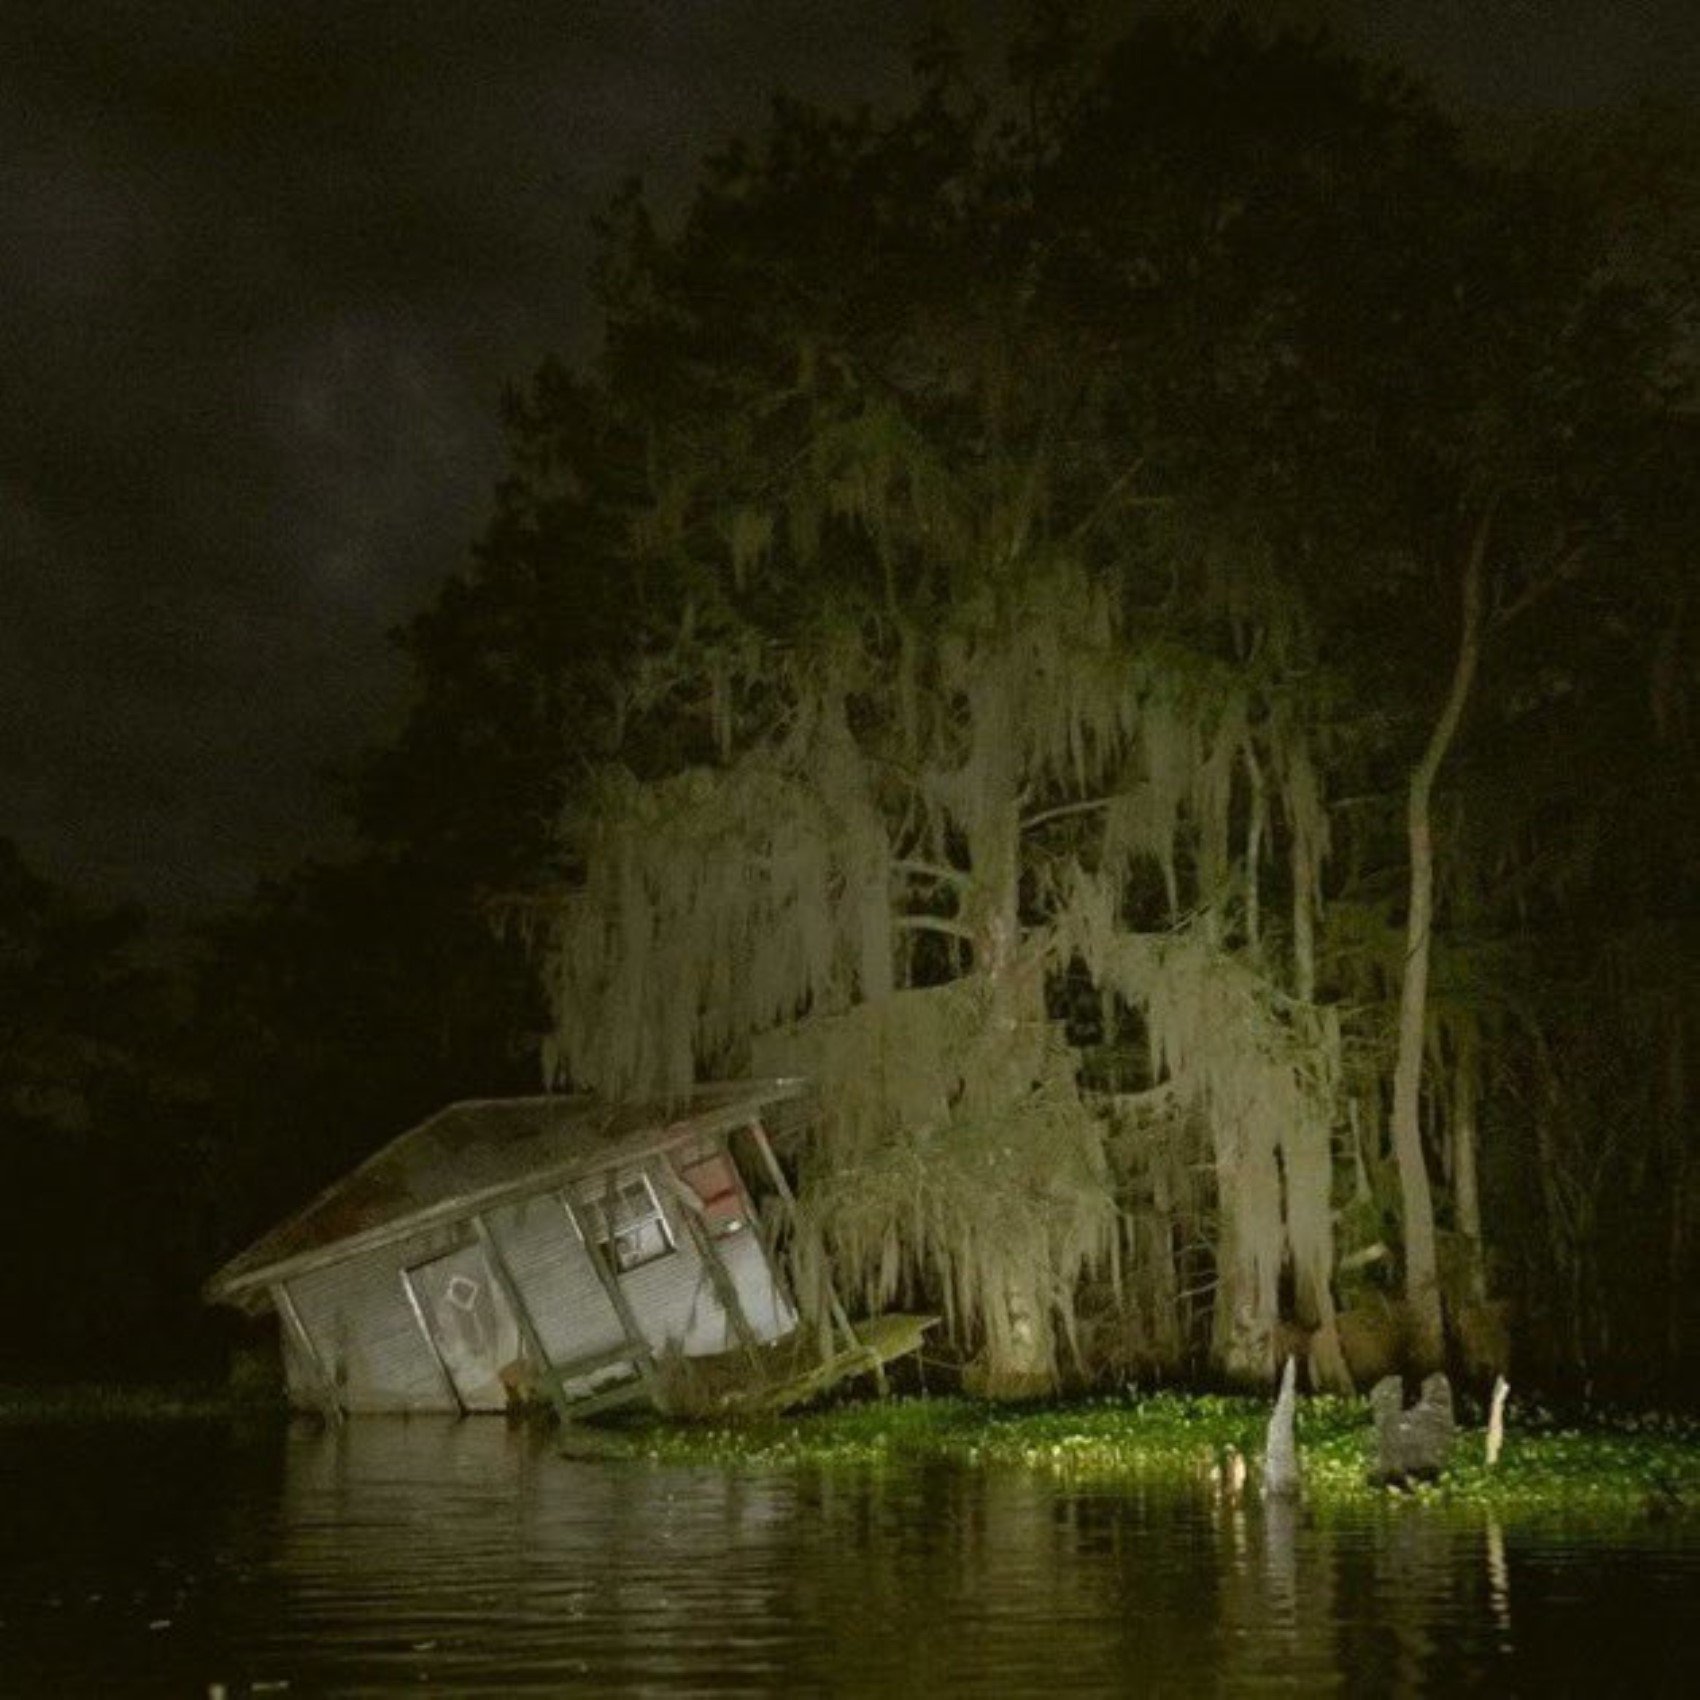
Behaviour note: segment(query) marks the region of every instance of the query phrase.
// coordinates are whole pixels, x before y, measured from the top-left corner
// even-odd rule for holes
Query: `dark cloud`
[[[337,813],[321,777],[395,723],[404,682],[386,636],[464,556],[499,468],[498,392],[550,350],[584,355],[595,337],[586,279],[592,216],[627,174],[642,173],[667,203],[680,197],[705,149],[757,121],[776,87],[825,100],[899,91],[920,8],[910,0],[568,0],[564,3],[214,0],[206,4],[62,1],[7,9],[0,39],[0,827],[55,873],[179,913],[242,896],[255,876],[333,842]],[[1696,65],[1688,5],[1436,4],[1293,8],[1296,16],[1332,13],[1352,38],[1440,73],[1464,99],[1510,103],[1611,97]],[[988,42],[1008,6],[953,8]]]
[[[0,753],[5,829],[70,877],[175,907],[241,895],[254,876],[326,841],[335,813],[318,775],[382,732],[402,683],[385,635],[462,556],[499,465],[499,387],[553,348],[583,353],[592,337],[585,273],[590,217],[630,171],[681,182],[705,141],[752,117],[779,73],[764,59],[751,8],[727,8],[724,41],[704,9],[618,4],[560,6],[219,3],[205,6],[56,5],[10,33],[0,85],[8,390],[0,535]],[[840,38],[834,60],[889,79],[889,48],[862,52]]]

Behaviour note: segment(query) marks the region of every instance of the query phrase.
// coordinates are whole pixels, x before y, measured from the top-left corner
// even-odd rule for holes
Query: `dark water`
[[[1537,1534],[1448,1520],[1415,1506],[1345,1524],[1230,1510],[1175,1495],[1069,1490],[1024,1475],[933,1469],[872,1474],[747,1472],[569,1461],[499,1421],[374,1421],[334,1433],[96,1426],[0,1430],[0,1693],[20,1696],[274,1694],[1026,1696],[1249,1693],[1700,1693],[1700,1530],[1678,1524]]]

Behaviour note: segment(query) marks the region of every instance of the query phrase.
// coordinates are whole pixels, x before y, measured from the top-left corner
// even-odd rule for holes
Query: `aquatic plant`
[[[856,1467],[933,1462],[1035,1470],[1072,1483],[1144,1483],[1205,1492],[1217,1461],[1229,1447],[1250,1458],[1261,1454],[1268,1403],[1236,1396],[1156,1394],[1059,1405],[997,1406],[956,1398],[928,1398],[850,1405],[769,1422],[695,1425],[644,1423],[609,1431],[603,1444],[616,1455],[664,1462],[743,1467]],[[1373,1432],[1366,1403],[1354,1397],[1319,1396],[1302,1401],[1297,1415],[1306,1504],[1313,1513],[1414,1504],[1521,1517],[1618,1516],[1637,1518],[1700,1514],[1700,1421],[1673,1415],[1648,1415],[1566,1426],[1539,1417],[1509,1424],[1502,1461],[1489,1469],[1477,1448],[1460,1447],[1441,1480],[1400,1489],[1370,1485]]]

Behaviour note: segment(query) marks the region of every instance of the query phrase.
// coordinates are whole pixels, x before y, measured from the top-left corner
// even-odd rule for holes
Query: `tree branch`
[[[1460,641],[1448,694],[1422,756],[1409,780],[1408,797],[1419,797],[1424,807],[1436,775],[1454,739],[1472,687],[1480,656],[1482,621],[1482,583],[1485,555],[1495,511],[1491,505],[1481,518],[1471,538],[1462,579],[1462,609]]]
[[[1105,808],[1128,793],[1116,793],[1102,797],[1078,801],[1053,807],[1022,818],[1019,823],[1019,830],[1024,833],[1058,819]]]
[[[1077,542],[1105,516],[1125,489],[1143,469],[1146,463],[1143,455],[1127,467],[1113,480],[1090,510],[1077,522],[1067,535],[1067,541],[1072,544]],[[1135,500],[1128,505],[1147,506],[1166,506],[1172,503],[1173,497],[1151,496]]]
[[[894,918],[894,925],[901,930],[934,932],[973,942],[974,935],[971,929],[963,923],[946,918],[923,915],[907,915]]]
[[[1555,562],[1541,574],[1525,585],[1519,593],[1508,602],[1495,607],[1487,622],[1489,631],[1499,630],[1540,602],[1555,589],[1575,576],[1575,569],[1586,551],[1587,539],[1580,539],[1562,552]]]
[[[1443,1351],[1443,1328],[1432,1191],[1423,1146],[1420,1107],[1434,900],[1434,851],[1430,798],[1436,775],[1453,742],[1477,671],[1482,641],[1483,566],[1496,509],[1491,503],[1481,515],[1469,542],[1462,573],[1461,622],[1457,653],[1446,699],[1423,752],[1408,779],[1406,821],[1410,862],[1406,944],[1400,989],[1396,1052],[1389,1127],[1400,1182],[1405,1294],[1411,1315],[1412,1349],[1422,1370],[1438,1367]]]
[[[911,858],[895,858],[891,864],[894,871],[914,877],[962,886],[972,883],[972,875],[967,871]]]
[[[1118,1110],[1133,1112],[1151,1110],[1172,1102],[1177,1094],[1177,1084],[1172,1080],[1165,1080],[1149,1088],[1132,1092],[1106,1090],[1083,1092],[1094,1101]]]

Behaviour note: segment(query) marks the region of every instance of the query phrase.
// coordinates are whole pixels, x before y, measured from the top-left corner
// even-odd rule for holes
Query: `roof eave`
[[[242,1256],[228,1263],[202,1286],[204,1301],[253,1310],[261,1291],[283,1281],[460,1221],[512,1200],[561,1187],[582,1176],[641,1162],[674,1145],[748,1125],[767,1105],[799,1097],[807,1088],[807,1081],[797,1076],[766,1082],[762,1091],[689,1118],[656,1126],[653,1138],[606,1154],[540,1168],[520,1179],[455,1197],[375,1227],[254,1268],[228,1273]]]

